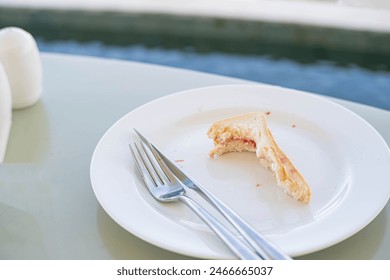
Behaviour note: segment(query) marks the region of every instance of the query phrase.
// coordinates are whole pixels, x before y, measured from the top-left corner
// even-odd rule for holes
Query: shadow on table
[[[155,260],[162,259],[192,259],[192,258],[165,250],[150,244],[142,240],[125,230],[113,221],[99,205],[97,212],[97,221],[99,232],[102,242],[111,255],[113,259],[129,259],[146,260],[151,259]]]
[[[14,207],[1,203],[0,204],[0,238],[1,242],[0,247],[0,260],[11,259],[47,259],[48,255],[45,251],[44,243],[41,237],[42,235],[38,224],[33,215],[32,215]]]
[[[33,106],[23,109],[13,111],[12,120],[12,125],[5,159],[5,163],[33,163],[42,161],[43,158],[47,151],[48,147],[47,143],[49,142],[49,122],[46,110],[43,103],[40,101]]]

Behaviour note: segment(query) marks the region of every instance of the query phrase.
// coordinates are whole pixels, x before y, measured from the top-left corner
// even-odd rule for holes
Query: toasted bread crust
[[[263,113],[258,112],[251,113],[240,115],[218,121],[212,124],[207,133],[209,137],[214,140],[214,147],[209,153],[211,157],[229,152],[240,152],[244,151],[255,152],[261,163],[264,167],[272,171],[276,179],[277,184],[281,187],[290,195],[297,200],[307,204],[310,200],[311,194],[311,189],[304,178],[290,160],[284,153],[277,144],[267,124]]]

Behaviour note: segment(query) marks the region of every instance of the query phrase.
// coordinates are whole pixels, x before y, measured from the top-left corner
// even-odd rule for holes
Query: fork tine
[[[177,181],[175,176],[162,159],[152,144],[148,142],[145,142],[141,137],[141,145],[148,149],[152,154],[155,161],[159,165],[159,169],[163,172],[166,178],[171,182],[175,182]],[[159,174],[159,172],[155,171]]]
[[[129,148],[131,152],[131,154],[135,163],[135,165],[138,171],[142,178],[143,176],[144,178],[143,173],[144,172],[142,172],[140,164],[136,155],[135,154],[134,150],[131,144],[129,144]]]
[[[162,167],[160,162],[153,152],[150,147],[143,142],[141,141],[140,143],[145,155],[146,155],[150,164],[158,178],[160,182],[160,183],[164,184],[168,182],[170,180],[166,173]],[[164,179],[164,175],[166,176]]]
[[[141,177],[146,185],[148,186],[150,185],[147,181],[145,174],[148,174],[149,181],[151,181],[157,188],[158,184],[155,177],[153,176],[149,166],[148,165],[145,161],[145,159],[141,151],[136,143],[134,141],[134,147],[137,152],[134,151],[134,149],[130,143],[129,147],[135,163],[137,169]]]
[[[169,181],[173,182],[177,181],[175,176],[169,168],[162,159],[154,146],[141,134],[138,130],[134,128],[134,130],[139,137],[140,138],[140,142],[144,148],[151,152],[155,161],[157,162],[161,170]]]

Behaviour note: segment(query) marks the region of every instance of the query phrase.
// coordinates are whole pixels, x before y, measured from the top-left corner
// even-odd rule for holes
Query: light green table
[[[119,118],[138,106],[158,97],[187,89],[204,86],[223,84],[248,83],[242,80],[177,69],[137,63],[72,56],[43,54],[44,80],[44,92],[39,103],[27,109],[14,111],[12,128],[8,150],[4,164],[0,165],[0,259],[188,259],[188,257],[169,252],[149,244],[125,231],[111,219],[99,205],[92,191],[89,176],[90,159],[97,142],[107,129]],[[390,259],[390,205],[388,204],[374,221],[361,231],[347,240],[322,251],[301,257],[305,259]],[[335,100],[369,121],[382,135],[389,145],[390,141],[390,112],[344,101]]]

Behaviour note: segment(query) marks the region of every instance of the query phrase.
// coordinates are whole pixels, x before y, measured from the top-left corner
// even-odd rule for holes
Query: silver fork
[[[252,247],[256,253],[264,259],[285,260],[293,260],[291,258],[276,246],[262,234],[259,232],[243,219],[234,211],[218,198],[200,184],[196,182],[181,170],[168,158],[148,140],[141,134],[138,130],[134,129],[137,134],[143,143],[159,158],[176,177],[186,187],[193,190],[199,194],[222,214],[235,228]]]
[[[261,256],[257,255],[253,250],[230,231],[207,211],[191,198],[187,196],[183,185],[176,178],[154,151],[145,146],[145,144],[141,141],[141,150],[135,142],[133,145],[129,145],[136,167],[145,185],[154,198],[160,202],[173,202],[178,201],[182,202],[192,209],[217,235],[231,250],[235,255],[241,259],[251,260],[256,259],[262,259]]]

